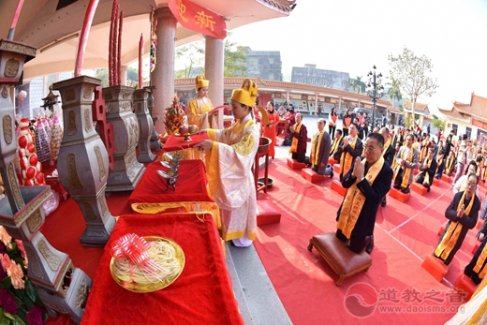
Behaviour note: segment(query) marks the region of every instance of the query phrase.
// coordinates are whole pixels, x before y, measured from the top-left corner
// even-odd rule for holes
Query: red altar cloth
[[[213,201],[209,196],[207,190],[207,183],[204,163],[200,160],[180,160],[179,173],[174,191],[166,187],[166,181],[161,176],[157,174],[157,170],[166,170],[157,160],[147,166],[146,170],[138,184],[129,197],[129,204],[138,203],[155,203],[176,202],[199,201]]]
[[[180,136],[170,135],[167,139],[163,147],[164,152],[168,152],[175,151],[190,148],[197,144],[206,139],[208,139],[208,136],[206,132],[205,133],[190,135],[191,141],[184,141],[184,136]]]
[[[199,215],[193,214],[168,214],[164,215],[124,215],[117,223],[100,261],[81,324],[243,324],[227,271],[221,244],[212,216],[208,214]],[[152,293],[133,293],[122,288],[115,283],[109,271],[110,253],[109,247],[120,237],[128,232],[132,232],[142,236],[157,235],[172,239],[180,245],[185,254],[185,267],[179,278],[168,287]]]

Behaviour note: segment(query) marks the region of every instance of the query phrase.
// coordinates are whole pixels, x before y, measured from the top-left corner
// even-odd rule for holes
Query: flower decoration
[[[174,134],[178,132],[180,127],[183,126],[185,113],[181,104],[177,96],[175,96],[172,105],[165,110],[165,117],[164,124],[165,122],[166,131],[168,135]]]
[[[42,324],[46,318],[46,312],[38,296],[34,286],[27,276],[27,257],[23,243],[19,240],[13,240],[4,227],[0,226],[0,324]]]

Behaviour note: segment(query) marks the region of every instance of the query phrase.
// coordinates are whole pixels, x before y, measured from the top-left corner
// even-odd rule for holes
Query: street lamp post
[[[368,96],[371,97],[373,103],[372,118],[372,131],[375,127],[375,112],[377,108],[376,104],[378,99],[380,99],[384,94],[384,88],[382,84],[382,73],[377,73],[375,64],[372,70],[366,75],[368,76],[367,91]]]

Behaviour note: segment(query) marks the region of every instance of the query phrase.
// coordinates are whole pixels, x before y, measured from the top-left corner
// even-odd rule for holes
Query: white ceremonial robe
[[[260,131],[258,126],[249,114],[242,121],[238,121],[229,128],[221,130],[209,129],[208,134],[210,139],[214,141],[211,151],[206,154],[206,164],[210,194],[220,208],[222,217],[222,236],[225,241],[245,237],[251,240],[255,240],[256,230],[256,192],[252,167],[259,144]]]

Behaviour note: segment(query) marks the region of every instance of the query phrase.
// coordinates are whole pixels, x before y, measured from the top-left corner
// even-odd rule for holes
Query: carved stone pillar
[[[206,36],[205,39],[205,77],[210,80],[209,93],[208,95],[215,107],[223,105],[224,101],[224,40]],[[223,127],[223,110],[219,110],[216,119],[210,127],[222,129]]]
[[[134,95],[134,101],[135,113],[137,117],[139,127],[138,150],[138,156],[137,158],[139,162],[144,163],[152,162],[155,158],[155,156],[151,150],[150,141],[154,130],[154,126],[152,118],[148,109],[148,103],[149,91],[146,87],[141,89],[135,90]]]
[[[13,160],[17,148],[15,140],[14,123],[14,107],[13,103],[14,85],[18,83],[23,71],[23,65],[25,61],[34,57],[36,52],[34,48],[10,41],[0,40],[0,171],[3,177],[6,190],[6,196],[0,200],[0,223],[12,237],[23,241],[29,263],[28,268],[28,276],[37,288],[40,298],[51,313],[59,312],[69,314],[75,322],[80,322],[83,312],[83,304],[86,299],[88,290],[91,285],[91,280],[83,271],[73,266],[72,262],[68,255],[53,248],[41,232],[39,231],[45,219],[42,206],[52,195],[51,189],[46,186],[30,187],[19,187],[13,165]]]
[[[155,14],[155,19],[157,19],[157,26],[156,30],[157,36],[157,49],[156,53],[157,61],[155,68],[151,74],[152,84],[156,87],[157,91],[154,95],[154,103],[153,117],[157,117],[157,121],[154,121],[156,131],[160,133],[165,133],[164,116],[165,108],[171,105],[174,96],[175,86],[174,80],[175,74],[174,70],[175,66],[175,46],[177,21],[168,7],[161,7],[156,9]]]
[[[60,91],[63,105],[64,133],[57,164],[60,181],[80,207],[86,223],[86,228],[81,238],[81,244],[89,246],[102,246],[106,243],[113,228],[115,220],[108,209],[105,196],[108,176],[108,156],[107,151],[93,124],[92,117],[92,102],[94,98],[94,88],[101,83],[98,79],[85,76],[75,78],[55,83],[52,88]]]
[[[136,147],[139,137],[139,127],[137,118],[132,109],[132,99],[134,88],[123,86],[112,86],[114,87],[103,88],[103,96],[106,105],[107,119],[107,123],[111,123],[113,128],[114,142],[114,167],[109,174],[107,186],[107,191],[122,191],[133,190],[139,181],[145,168],[136,158]]]

